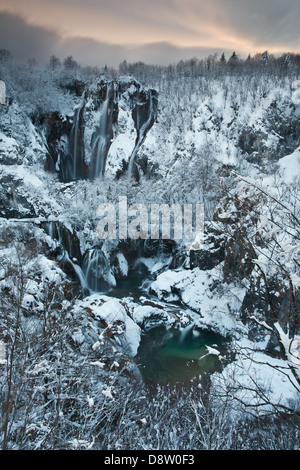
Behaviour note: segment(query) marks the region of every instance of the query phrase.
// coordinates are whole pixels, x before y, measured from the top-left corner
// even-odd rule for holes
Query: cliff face
[[[134,267],[138,257],[156,257],[163,253],[172,258],[170,267],[177,268],[184,264],[185,256],[180,245],[171,239],[163,245],[153,240],[132,240],[118,241],[103,259],[103,243],[96,237],[96,209],[101,202],[116,202],[119,195],[128,195],[128,202],[157,203],[180,203],[203,202],[207,219],[218,221],[218,204],[224,196],[229,198],[228,209],[222,220],[228,229],[232,218],[237,212],[232,213],[230,191],[235,185],[230,176],[232,170],[257,178],[273,172],[284,156],[293,151],[300,145],[299,106],[292,104],[289,84],[275,85],[271,78],[265,95],[256,96],[250,84],[228,78],[206,83],[204,79],[188,79],[183,84],[179,78],[169,82],[157,81],[157,91],[143,86],[131,77],[108,78],[102,77],[91,83],[80,83],[65,107],[59,90],[54,103],[55,111],[41,112],[32,116],[26,106],[11,100],[1,109],[0,146],[1,216],[5,218],[20,218],[49,217],[60,223],[60,227],[71,227],[71,233],[79,235],[80,247],[76,241],[76,257],[72,252],[72,242],[62,244],[69,257],[69,267],[73,264],[93,289],[97,291],[105,280],[105,285],[113,284],[119,270],[117,252],[124,256],[129,267]],[[191,253],[189,261],[191,268],[212,269],[223,261],[226,281],[237,275],[248,276],[253,267],[251,250],[244,246],[244,234],[237,234],[226,243],[222,238],[223,228],[211,230],[208,235],[210,249]],[[61,241],[65,238],[54,236]]]
[[[281,398],[285,411],[291,407],[300,383],[299,292],[299,176],[300,154],[299,125],[300,107],[292,104],[289,82],[266,77],[204,77],[149,77],[153,88],[147,89],[131,78],[98,78],[63,88],[48,77],[49,102],[38,108],[44,87],[19,91],[19,95],[10,88],[7,102],[0,110],[0,307],[1,340],[11,345],[11,326],[21,313],[19,382],[23,385],[25,348],[30,345],[26,371],[33,371],[26,403],[33,403],[31,414],[21,405],[18,419],[44,423],[48,437],[57,424],[47,430],[50,416],[57,417],[57,405],[51,411],[49,398],[67,384],[66,396],[75,398],[63,411],[71,410],[63,435],[70,435],[70,423],[74,422],[74,437],[90,415],[93,397],[103,413],[107,405],[102,399],[122,397],[120,403],[128,403],[128,388],[140,362],[131,360],[137,353],[142,337],[155,327],[179,329],[194,324],[196,336],[200,329],[216,331],[227,338],[230,355],[221,357],[222,374],[210,374],[215,385],[226,385],[226,400],[237,395],[238,403],[249,398],[239,392],[253,390],[258,383],[258,393],[250,397],[255,411]],[[130,207],[161,205],[203,203],[205,211],[204,243],[201,249],[189,252],[182,240],[130,238],[100,240],[97,229],[100,218],[98,208],[109,203],[119,212],[119,196],[126,197]],[[45,379],[45,373],[60,371],[56,381]],[[137,216],[131,212],[131,228],[138,227]],[[44,438],[38,434],[32,437],[33,448]],[[253,82],[260,83],[268,93],[260,94]],[[76,421],[80,403],[84,406],[81,420]],[[125,392],[125,399],[120,393],[117,376]],[[69,388],[70,377],[74,377],[74,388]],[[78,376],[85,385],[78,390]],[[17,287],[24,286],[23,300]],[[93,419],[98,428],[103,419]],[[267,403],[259,402],[265,395]],[[115,422],[115,404],[112,415]]]
[[[62,181],[73,181],[79,179],[93,179],[104,176],[106,171],[119,176],[126,169],[133,173],[138,151],[148,132],[155,122],[157,111],[157,96],[155,90],[146,90],[137,82],[131,78],[114,80],[102,78],[94,87],[86,88],[79,103],[74,110],[73,116],[60,116],[56,113],[43,117],[40,123],[44,131],[49,152],[44,169],[51,171],[57,171]]]

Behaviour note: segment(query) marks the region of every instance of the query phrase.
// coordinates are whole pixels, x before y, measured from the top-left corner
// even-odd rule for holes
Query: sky
[[[228,57],[235,51],[243,57],[267,50],[271,53],[300,52],[300,0],[129,0],[0,0],[0,49],[4,48],[10,50],[16,60],[27,61],[33,58],[40,64],[47,63],[51,55],[56,55],[62,60],[71,55],[82,65],[103,66],[116,66],[123,60],[130,62],[141,61],[148,63],[166,65],[194,57],[203,58],[211,54],[224,52]]]

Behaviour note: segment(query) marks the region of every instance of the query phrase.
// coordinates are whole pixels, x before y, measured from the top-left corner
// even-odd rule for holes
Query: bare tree
[[[242,308],[248,323],[254,323],[266,338],[270,336],[268,350],[261,350],[266,354],[279,361],[258,360],[252,348],[246,348],[238,352],[258,366],[267,366],[273,368],[287,380],[295,391],[295,397],[300,397],[300,340],[299,329],[300,325],[299,304],[299,249],[300,231],[299,216],[297,212],[299,194],[296,186],[280,184],[274,186],[271,193],[262,183],[236,175],[238,182],[237,187],[215,218],[222,222],[227,236],[227,253],[224,266],[224,276],[237,279],[248,289]],[[257,395],[257,407],[263,408],[267,403],[273,410],[280,410],[299,414],[297,400],[289,405],[273,402],[266,390],[261,387],[255,377],[251,377],[245,389]],[[242,388],[235,384],[229,394]]]

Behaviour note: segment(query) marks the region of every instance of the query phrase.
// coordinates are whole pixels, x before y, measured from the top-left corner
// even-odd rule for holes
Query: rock
[[[41,222],[41,226],[51,238],[58,241],[62,247],[66,250],[71,260],[76,261],[77,264],[81,265],[82,257],[80,247],[80,243],[77,236],[75,231],[71,232],[68,228],[66,228],[62,222],[58,221],[48,221],[46,222]]]
[[[101,78],[95,88],[85,88],[81,101],[74,110],[73,117],[63,117],[56,113],[40,116],[37,123],[46,138],[49,153],[46,159],[45,166],[46,171],[58,172],[60,179],[67,182],[79,179],[93,179],[105,173],[110,149],[120,133],[128,132],[126,139],[132,140],[131,129],[135,130],[135,141],[131,141],[131,149],[126,149],[126,158],[118,158],[118,144],[113,152],[113,157],[109,163],[110,169],[118,179],[124,172],[133,167],[138,180],[139,172],[134,162],[137,158],[138,151],[148,132],[155,122],[157,111],[157,94],[155,90],[145,90],[137,81],[127,78],[112,80]],[[146,166],[142,159],[143,172],[155,172],[155,167]]]
[[[53,112],[49,114],[43,114],[39,116],[34,124],[44,133],[47,144],[48,152],[44,166],[46,171],[53,172],[57,171],[57,165],[61,158],[63,158],[67,147],[67,137],[71,131],[72,124],[67,117],[63,117],[57,112]]]

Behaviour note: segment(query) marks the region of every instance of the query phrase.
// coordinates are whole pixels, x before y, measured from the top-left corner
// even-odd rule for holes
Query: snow
[[[231,363],[223,370],[222,374],[216,373],[212,375],[212,382],[217,391],[221,393],[225,384],[231,386],[231,395],[240,402],[244,404],[245,408],[252,406],[251,412],[259,415],[263,415],[275,409],[273,405],[289,407],[297,399],[295,381],[290,371],[287,369],[284,361],[272,358],[261,352],[254,352],[248,357],[240,355],[238,360]],[[261,394],[257,392],[260,390]]]
[[[207,348],[208,353],[213,355],[220,356],[220,351],[219,351],[216,349],[206,345],[206,350]]]
[[[103,389],[101,392],[104,396],[110,399],[113,399],[112,390],[111,392],[111,387],[109,388]]]
[[[300,343],[300,336],[298,336],[294,337],[292,341],[289,336],[289,332],[285,333],[279,323],[280,322],[275,322],[274,326],[279,335],[282,346],[283,345],[285,352],[289,362],[294,366],[298,367],[299,371],[299,375],[300,373],[300,347],[299,349]]]
[[[103,369],[105,367],[105,363],[100,361],[93,361],[89,363],[92,365],[98,367],[101,369]]]
[[[6,86],[4,81],[0,80],[0,105],[5,105],[6,103]]]
[[[128,271],[129,267],[128,268],[128,263],[123,253],[118,253],[117,255],[118,263],[120,270],[120,271],[123,276],[127,276],[128,275]]]
[[[108,325],[107,328],[115,326],[117,335],[122,335],[125,343],[124,346],[128,349],[129,353],[133,358],[136,354],[140,343],[141,329],[133,320],[128,313],[123,302],[115,298],[111,298],[97,294],[93,294],[77,304],[76,310],[79,310],[83,308],[87,308],[91,310],[94,318],[103,321]]]
[[[248,183],[261,187],[274,197],[278,197],[278,188],[299,183],[300,147],[288,155],[282,157],[274,164],[266,159],[262,166],[249,163],[237,144],[242,131],[256,134],[264,153],[275,152],[279,147],[283,137],[274,129],[269,130],[272,123],[270,116],[271,106],[275,99],[283,121],[296,117],[291,115],[289,83],[270,88],[264,98],[259,90],[269,85],[258,78],[257,94],[244,87],[243,83],[225,76],[223,81],[208,80],[206,92],[200,91],[200,80],[189,97],[177,83],[170,92],[161,92],[159,117],[140,150],[141,156],[147,157],[147,164],[158,164],[158,179],[142,178],[139,185],[132,187],[122,180],[115,182],[115,175],[124,160],[128,163],[135,146],[136,134],[128,99],[137,90],[132,83],[118,102],[118,117],[107,160],[107,175],[103,181],[65,184],[43,170],[43,162],[48,150],[43,139],[23,109],[14,102],[6,114],[1,114],[0,149],[0,182],[8,182],[11,204],[20,217],[12,219],[0,228],[31,222],[36,225],[43,220],[59,220],[71,230],[76,227],[83,252],[92,246],[96,237],[93,233],[93,223],[99,198],[115,200],[121,194],[156,203],[171,197],[175,201],[187,198],[195,202],[206,179],[212,189],[202,192],[206,209],[214,211],[213,200],[219,198],[222,189],[215,184],[224,165],[233,165],[245,180],[239,185],[241,201],[249,196],[245,189]],[[192,269],[169,269],[173,256],[158,256],[137,258],[136,267],[141,263],[146,266],[153,281],[150,286],[151,306],[148,297],[135,302],[126,298],[120,299],[98,294],[94,294],[76,302],[72,312],[74,316],[82,314],[83,324],[70,331],[74,343],[83,351],[86,345],[94,356],[88,363],[104,374],[106,364],[98,355],[105,338],[105,331],[111,330],[115,341],[131,358],[136,357],[143,329],[154,324],[172,325],[180,319],[182,325],[193,320],[197,326],[209,327],[234,340],[237,350],[237,359],[227,366],[222,374],[214,374],[213,379],[217,387],[235,377],[233,387],[237,398],[255,406],[260,399],[253,387],[256,383],[265,390],[274,403],[287,404],[295,398],[294,380],[287,365],[300,369],[300,344],[298,336],[292,341],[278,322],[275,327],[288,358],[287,362],[271,358],[262,351],[267,345],[269,336],[265,336],[260,344],[247,341],[248,327],[241,322],[241,308],[248,286],[237,282],[222,283],[222,263],[212,270]],[[34,262],[39,273],[39,279],[30,279],[21,305],[28,310],[33,306],[39,313],[41,293],[47,286],[54,284],[57,290],[67,277],[54,261],[41,254]],[[299,249],[294,240],[294,232],[283,237],[281,229],[270,221],[270,215],[265,207],[254,230],[269,237],[280,237],[282,260],[289,269]],[[87,107],[85,138],[88,143],[100,118],[100,112],[94,112],[92,100]],[[270,267],[268,257],[270,246],[266,244],[267,248],[261,250],[255,263],[269,273]],[[239,213],[232,202],[217,215],[220,220],[232,219]],[[117,252],[120,275],[127,276],[130,267],[123,253]],[[63,117],[72,116],[75,107],[69,107],[70,101],[66,99],[58,106]],[[0,290],[14,287],[11,279],[6,279],[5,269],[0,270]],[[47,371],[47,364],[41,361],[29,371],[34,377]],[[103,384],[101,394],[107,399],[113,399],[113,388]],[[0,365],[6,363],[6,344],[0,340]],[[1,259],[14,259],[13,251],[1,248]],[[291,270],[290,278],[295,288],[300,285],[299,275]],[[207,354],[221,355],[217,348],[207,347]],[[89,407],[95,406],[94,398],[88,394],[86,400]],[[294,201],[282,200],[287,209],[293,208]],[[43,234],[44,239],[52,249],[56,244]],[[282,222],[277,213],[271,211],[275,223]],[[83,441],[70,441],[74,447],[85,445]],[[271,328],[261,320],[260,325],[270,333]],[[128,84],[132,79],[126,76],[119,83]],[[264,411],[270,407],[262,402],[259,409]],[[109,271],[109,281],[114,285],[115,279]],[[250,356],[243,353],[245,349],[255,351]],[[28,206],[32,206],[35,214],[29,214]],[[119,362],[113,361],[114,368],[118,368]],[[281,293],[276,291],[275,296],[280,297]],[[257,353],[258,345],[263,349]],[[191,180],[194,185],[190,191]]]
[[[126,316],[126,312],[124,307],[118,299],[112,299],[105,302],[101,305],[96,308],[92,308],[96,317],[100,319],[105,320],[109,324],[118,321],[124,321]],[[89,301],[86,299],[85,303]]]
[[[51,283],[55,283],[58,287],[61,283],[62,279],[66,278],[66,274],[60,269],[58,268],[57,264],[53,261],[50,260],[44,256],[40,256],[37,262],[39,264],[38,265],[41,270],[42,274],[42,281],[46,283],[46,284]]]
[[[141,334],[141,330],[139,326],[128,316],[126,316],[125,325],[125,333],[126,341],[130,349],[131,355],[132,357],[136,356],[140,342]]]
[[[78,345],[82,345],[83,344],[85,340],[85,336],[84,335],[80,329],[76,329],[78,330],[73,330],[72,334],[72,338],[74,342]]]
[[[278,162],[280,176],[285,183],[288,184],[299,182],[300,176],[300,146],[296,151],[291,154],[281,158]]]
[[[2,365],[6,364],[7,360],[6,359],[6,343],[5,345],[4,341],[0,340],[0,365]]]
[[[160,274],[157,278],[151,285],[151,289],[155,292],[159,299],[163,299],[169,303],[180,298],[186,307],[199,312],[195,317],[198,324],[209,325],[216,329],[224,335],[232,334],[240,328],[237,324],[238,313],[246,292],[245,288],[232,285],[228,285],[225,292],[213,289],[214,281],[220,279],[220,267],[209,271],[202,271],[199,267],[189,271],[185,270],[173,271],[169,270]],[[236,318],[232,311],[236,311]]]
[[[136,304],[133,308],[132,319],[133,317],[134,322],[141,326],[141,327],[147,324],[163,324],[167,326],[174,324],[175,320],[174,316],[170,313],[166,311],[166,308],[160,308],[148,305],[140,305]]]
[[[88,396],[87,399],[87,401],[90,407],[93,407],[94,405],[94,399],[93,398]]]
[[[160,270],[164,267],[169,265],[172,261],[172,257],[166,257],[162,255],[158,257],[153,257],[149,258],[141,257],[138,258],[135,263],[135,267],[137,267],[141,264],[142,264],[148,269],[149,273],[154,274]]]

